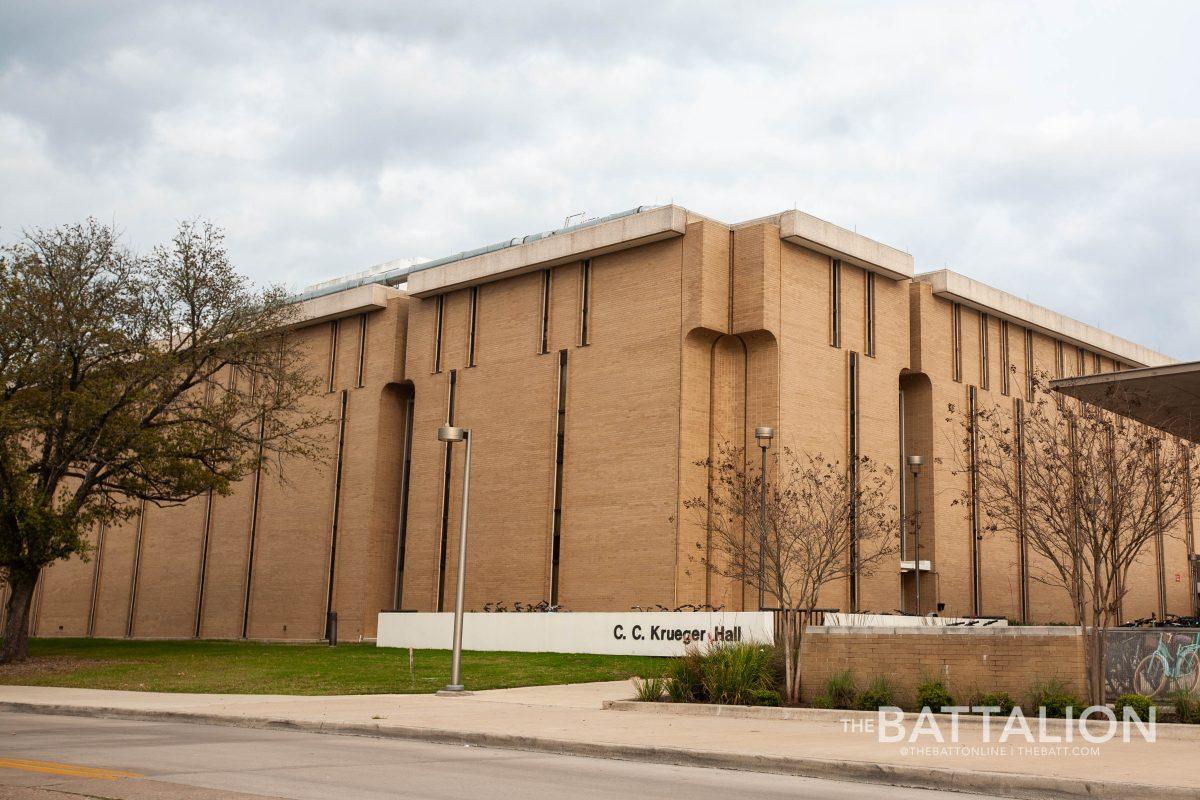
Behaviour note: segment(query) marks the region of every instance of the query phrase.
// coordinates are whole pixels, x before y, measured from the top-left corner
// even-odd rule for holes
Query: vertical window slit
[[[134,633],[134,622],[136,613],[140,574],[140,563],[144,532],[146,508],[146,500],[141,500],[135,534],[135,539],[126,626],[125,638],[132,638]]]
[[[400,494],[399,520],[397,536],[396,564],[393,595],[393,607],[397,609],[401,608],[403,593],[403,582],[405,565],[406,547],[407,519],[411,478],[413,422],[415,405],[414,398],[409,397],[406,402]]]
[[[439,552],[436,611],[444,611],[444,589],[446,576],[451,484],[452,472],[452,444],[446,441],[444,448],[443,488],[440,519]],[[449,380],[446,421],[448,425],[455,425],[456,379],[457,371],[452,369],[449,374]]]
[[[550,604],[555,605],[559,603],[560,565],[564,483],[566,402],[567,396],[567,373],[568,351],[563,349],[560,353],[558,377],[555,451],[555,469],[553,503]]]
[[[479,286],[469,288],[469,313],[467,367],[473,367],[476,365],[476,347],[478,302]]]
[[[989,341],[989,315],[981,312],[979,316],[980,324],[980,350],[981,388],[986,391],[990,389],[990,364]]]
[[[214,493],[210,488],[206,494],[205,508],[197,585],[197,594],[193,630],[193,638],[200,638],[202,630],[202,624],[208,563]]]
[[[438,295],[435,299],[435,331],[434,346],[433,373],[439,373],[442,371],[442,348],[445,295]]]
[[[106,532],[106,527],[102,522],[98,529],[96,548],[94,559],[92,587],[87,620],[87,636],[91,638],[94,634],[94,624],[98,598],[100,593]]]
[[[367,325],[367,315],[364,311],[360,316],[356,377],[356,387],[362,387],[364,383]]]
[[[866,303],[865,315],[866,319],[865,356],[875,357],[876,306],[875,299],[876,274],[867,270],[865,287]]]
[[[580,335],[579,342],[580,346],[587,346],[590,340],[591,288],[591,263],[590,258],[582,261],[580,281],[581,290],[580,323]]]
[[[327,596],[324,638],[330,640],[333,632],[331,622],[333,612],[336,570],[337,544],[339,530],[341,497],[344,469],[344,454],[348,396],[347,390],[343,389],[341,393],[339,422],[336,449],[335,474],[328,567],[327,588]]]
[[[968,386],[969,443],[970,526],[971,584],[971,612],[974,617],[981,614],[981,571],[978,498],[978,448],[977,425],[977,391],[975,386]]]
[[[545,354],[549,352],[549,327],[551,292],[551,270],[547,269],[542,271],[542,288],[539,342],[538,354]]]
[[[1012,364],[1010,346],[1010,335],[1009,324],[1007,320],[1000,320],[1000,339],[1002,368],[1001,381],[1001,391],[1003,395],[1009,395]]]
[[[1029,619],[1029,589],[1028,548],[1026,534],[1025,448],[1024,427],[1024,402],[1019,398],[1014,398],[1014,429],[1016,464],[1016,481],[1018,508],[1018,531],[1019,603],[1020,622],[1027,623]]]
[[[1031,330],[1026,329],[1024,333],[1026,401],[1031,403],[1034,399],[1035,373],[1034,357],[1033,334]]]
[[[330,351],[327,382],[327,392],[334,392],[339,330],[339,320],[333,320],[330,324]]]
[[[962,377],[961,305],[955,302],[952,307],[952,364],[953,380],[961,383]]]
[[[1061,340],[1055,340],[1055,378],[1063,378],[1065,370],[1064,345]]]
[[[852,614],[859,610],[859,552],[858,529],[858,481],[859,473],[858,464],[860,444],[859,439],[859,364],[858,353],[850,351],[848,362],[848,459],[850,490],[849,525],[849,600]]]
[[[831,297],[830,301],[831,313],[831,329],[830,344],[834,347],[841,347],[841,311],[840,307],[841,295],[841,261],[832,258],[830,270]]]
[[[264,450],[265,416],[260,415],[258,437],[257,454],[251,501],[251,513],[247,547],[247,561],[244,585],[243,612],[241,630],[241,638],[245,640],[248,636],[249,615],[251,603],[257,528],[261,495],[262,473],[262,466]]]

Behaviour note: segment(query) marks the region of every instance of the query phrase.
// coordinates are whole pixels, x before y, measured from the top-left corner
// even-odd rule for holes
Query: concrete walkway
[[[630,684],[618,682],[496,690],[451,698],[428,695],[371,695],[326,697],[176,694],[11,686],[0,687],[0,709],[183,721],[446,741],[551,752],[883,782],[898,785],[995,793],[1017,797],[1200,797],[1200,752],[1197,741],[1166,737],[1152,743],[1143,741],[1041,745],[1050,752],[1034,753],[1022,742],[983,744],[980,726],[962,726],[959,746],[922,739],[923,750],[913,751],[913,745],[880,743],[874,733],[846,730],[840,721],[752,719],[639,713],[602,709],[604,701],[630,698]]]

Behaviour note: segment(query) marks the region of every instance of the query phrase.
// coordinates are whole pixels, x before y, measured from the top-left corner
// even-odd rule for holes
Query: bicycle
[[[1176,688],[1185,691],[1195,691],[1200,685],[1200,635],[1190,640],[1190,644],[1180,645],[1172,656],[1168,641],[1171,637],[1177,637],[1189,642],[1187,635],[1163,633],[1159,635],[1159,639],[1154,651],[1140,661],[1134,673],[1134,688],[1138,693],[1152,697],[1159,696],[1171,681]]]

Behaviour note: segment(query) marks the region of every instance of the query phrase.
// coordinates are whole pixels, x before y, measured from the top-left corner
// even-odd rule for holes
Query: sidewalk
[[[327,697],[145,693],[82,689],[0,686],[0,709],[297,729],[334,733],[397,737],[666,763],[752,770],[998,794],[1016,797],[1167,798],[1200,796],[1200,748],[1195,740],[1164,737],[1156,742],[1073,743],[1100,752],[1033,755],[1027,752],[996,753],[999,744],[983,745],[980,726],[964,725],[959,732],[962,750],[940,749],[926,737],[927,752],[912,754],[904,744],[881,744],[874,733],[845,731],[841,722],[659,714],[603,709],[604,702],[632,697],[629,682],[615,682],[496,690],[452,698],[429,695],[372,695]]]

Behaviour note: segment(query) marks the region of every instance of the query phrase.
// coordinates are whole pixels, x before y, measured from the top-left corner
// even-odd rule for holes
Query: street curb
[[[364,723],[334,723],[265,717],[243,717],[205,713],[57,705],[0,701],[0,711],[156,722],[178,722],[231,727],[389,738],[672,765],[726,769],[979,794],[997,794],[1023,800],[1058,800],[1062,798],[1087,798],[1097,800],[1195,800],[1195,787],[1178,787],[1058,778],[1050,776],[946,769],[830,759],[759,756],[652,746],[582,742],[540,737]]]
[[[633,700],[603,700],[602,709],[663,716],[700,717],[812,722],[840,725],[845,720],[878,720],[877,711],[867,711],[797,707],[746,706],[699,703],[652,702]],[[1156,722],[1156,736],[1159,741],[1200,741],[1200,725],[1192,725]],[[960,714],[957,722],[962,729],[983,729],[983,719],[980,715]],[[1051,734],[1062,734],[1066,721],[1062,719],[1047,719],[1047,726]],[[940,724],[950,725],[953,716],[935,712],[931,717]],[[995,730],[1003,727],[1005,716],[992,716],[991,723]],[[913,723],[918,716],[915,712],[905,711],[905,723]],[[1103,724],[1102,720],[1096,720],[1097,725]],[[1030,717],[1035,723],[1038,718]]]

